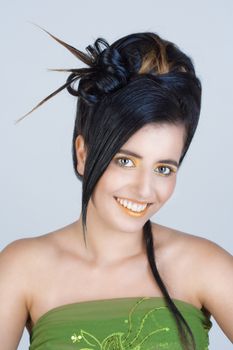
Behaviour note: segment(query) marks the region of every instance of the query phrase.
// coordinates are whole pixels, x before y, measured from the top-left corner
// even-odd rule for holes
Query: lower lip
[[[118,202],[116,198],[115,199],[117,203],[125,213],[131,216],[135,217],[139,217],[144,216],[147,211],[147,210],[150,205],[147,205],[147,206],[143,211],[139,212],[134,212],[126,207],[125,207]]]

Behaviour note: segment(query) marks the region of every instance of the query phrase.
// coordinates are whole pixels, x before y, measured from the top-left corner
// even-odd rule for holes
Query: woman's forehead
[[[134,133],[128,140],[124,145],[125,146],[139,145],[139,141],[141,146],[144,145],[144,147],[151,145],[159,144],[164,145],[169,145],[175,143],[184,143],[185,133],[186,133],[185,126],[181,124],[177,125],[169,123],[155,123],[151,124],[148,124],[143,127]]]
[[[175,162],[179,163],[180,158],[183,151],[185,135],[185,127],[181,125],[179,126],[172,124],[147,125],[139,130],[134,134],[130,138],[120,149],[117,153],[121,153],[142,159],[148,159],[150,163],[152,161],[157,161],[161,159],[170,159],[172,158]]]

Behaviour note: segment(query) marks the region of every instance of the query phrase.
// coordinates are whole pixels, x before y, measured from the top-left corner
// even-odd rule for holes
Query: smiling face
[[[148,124],[135,133],[122,147],[120,151],[115,155],[97,184],[88,205],[87,218],[91,217],[103,227],[107,229],[130,232],[140,230],[148,219],[156,213],[165,203],[171,196],[174,191],[179,163],[184,144],[185,130],[184,126],[180,125],[166,124]],[[80,164],[78,171],[83,173],[82,165]],[[77,156],[79,160],[79,155],[77,150]]]

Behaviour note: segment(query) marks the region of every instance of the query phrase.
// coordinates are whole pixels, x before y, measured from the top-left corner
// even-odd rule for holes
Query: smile
[[[122,198],[116,197],[115,198],[120,207],[128,214],[134,216],[141,216],[145,214],[147,210],[147,209],[150,205],[150,203],[144,204],[139,204]]]

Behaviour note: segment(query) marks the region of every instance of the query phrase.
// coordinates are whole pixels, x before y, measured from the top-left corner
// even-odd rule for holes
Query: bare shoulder
[[[17,240],[7,245],[0,253],[0,298],[1,302],[0,309],[0,332],[1,340],[8,349],[16,349],[22,335],[25,326],[30,318],[30,310],[35,292],[35,288],[39,286],[41,273],[47,272],[49,266],[51,272],[51,262],[55,267],[55,263],[58,259],[59,251],[58,237],[62,234],[56,233],[49,234],[32,238],[26,238]],[[37,279],[38,281],[36,286]]]
[[[16,265],[15,268],[18,266],[22,271],[22,267],[25,266],[27,271],[30,271],[30,266],[33,270],[37,265],[43,266],[43,264],[47,264],[49,259],[50,263],[54,259],[58,258],[61,252],[61,248],[65,246],[62,241],[67,233],[67,237],[71,225],[67,226],[59,229],[45,234],[33,237],[19,239],[12,242],[4,248],[0,254],[0,262],[5,261],[11,265]]]
[[[39,259],[42,254],[46,254],[49,248],[49,244],[46,244],[50,241],[48,238],[50,234],[28,238],[22,238],[14,241],[9,244],[1,251],[0,256],[0,262],[7,262],[7,264],[12,265],[16,264],[15,268],[18,266],[22,269],[22,264],[26,264],[29,269],[28,262],[36,263],[38,257]],[[38,255],[39,251],[41,253]]]
[[[219,245],[216,243],[206,238],[172,228],[155,223],[152,223],[152,230],[155,242],[157,240],[159,247],[170,249],[174,249],[174,253],[183,251],[183,250],[187,251],[188,255],[192,253],[192,258],[196,257],[201,260],[202,263],[209,260],[209,259],[218,257],[220,258],[231,259],[232,255]]]
[[[200,270],[209,269],[209,265],[208,260],[215,257],[217,251],[224,255],[224,254],[229,255],[226,251],[215,243],[203,237],[198,236],[172,228],[155,223],[152,224],[152,229],[154,240],[155,252],[160,270],[164,275],[167,271],[166,278],[171,279],[170,274],[176,277],[172,281],[174,285],[176,285],[175,281],[178,281],[178,285],[180,285],[182,289],[186,291],[187,294],[194,293],[201,304],[201,301],[198,295],[199,293],[199,283],[203,283],[199,281]],[[188,276],[191,276],[191,280],[187,282]],[[186,281],[183,281],[183,276],[186,276]]]
[[[156,232],[158,235],[157,242],[163,254],[160,254],[164,257],[166,263],[170,263],[170,269],[175,265],[174,270],[180,270],[183,277],[179,281],[184,289],[188,283],[194,289],[200,303],[214,318],[227,337],[233,342],[233,330],[232,326],[233,322],[233,255],[214,242],[205,238],[197,236],[157,224],[152,224],[153,233],[156,243]],[[181,282],[185,279],[185,283]]]
[[[65,237],[69,235],[69,226],[35,237],[18,239],[7,245],[0,253],[0,285],[4,286],[6,296],[8,294],[8,290],[12,290],[12,298],[14,298],[17,293],[20,300],[20,305],[24,304],[25,309],[29,310],[31,306],[35,292],[35,288],[38,284],[38,280],[45,276],[49,278],[55,272],[56,273],[58,265],[66,243]],[[10,287],[14,284],[14,290]]]
[[[19,304],[24,304],[25,310],[28,310],[30,306],[31,296],[31,288],[40,264],[45,262],[48,250],[48,246],[45,245],[45,238],[35,237],[33,238],[27,238],[19,239],[10,243],[0,252],[0,285],[3,285],[5,290],[5,294],[9,293],[12,289],[11,287],[14,283],[14,293],[12,293],[12,298],[16,298],[17,294]]]
[[[197,270],[199,276],[200,276],[200,272],[208,274],[219,271],[223,273],[227,266],[232,267],[233,256],[221,246],[214,242],[206,238],[161,225],[153,223],[152,228],[156,249],[156,242],[163,255],[170,257],[174,262],[174,258],[178,264],[181,260],[182,265],[186,264],[186,266],[191,268],[193,273]]]

